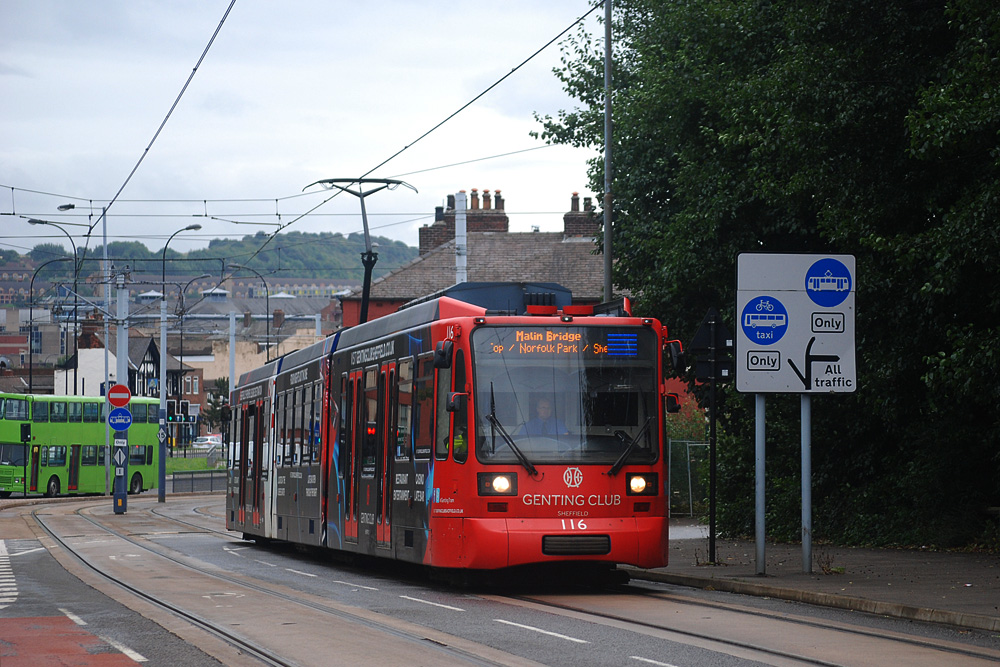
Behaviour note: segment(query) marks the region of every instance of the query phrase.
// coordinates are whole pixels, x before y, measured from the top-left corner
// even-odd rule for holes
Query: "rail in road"
[[[580,581],[537,589],[523,585],[514,590],[439,585],[412,569],[370,560],[347,565],[291,548],[256,545],[224,530],[222,498],[194,495],[159,505],[145,499],[131,502],[128,514],[115,516],[107,500],[32,507],[34,520],[46,531],[50,548],[65,551],[89,569],[89,576],[136,599],[136,607],[155,606],[174,623],[188,624],[268,665],[303,665],[339,663],[545,665],[742,665],[752,662],[777,665],[948,664],[996,664],[1000,659],[1000,640],[985,633],[959,632],[941,627],[775,601],[765,601],[645,582],[603,588]]]

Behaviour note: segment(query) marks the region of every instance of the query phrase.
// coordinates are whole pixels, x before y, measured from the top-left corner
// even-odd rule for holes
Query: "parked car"
[[[221,436],[214,435],[198,436],[192,443],[192,448],[201,449],[209,449],[213,447],[221,447],[222,443],[222,439]]]

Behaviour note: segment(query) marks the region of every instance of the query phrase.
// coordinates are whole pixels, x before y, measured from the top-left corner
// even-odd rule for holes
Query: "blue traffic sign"
[[[837,306],[846,300],[852,289],[852,280],[850,270],[839,260],[832,258],[824,258],[813,263],[806,273],[805,280],[806,293],[813,302],[820,306],[829,308]]]
[[[125,431],[132,425],[132,416],[128,409],[123,407],[112,409],[112,411],[108,414],[108,424],[116,431]]]
[[[762,295],[751,299],[743,309],[740,323],[746,337],[757,345],[771,345],[779,341],[785,334],[788,328],[788,313],[784,305],[774,296]]]

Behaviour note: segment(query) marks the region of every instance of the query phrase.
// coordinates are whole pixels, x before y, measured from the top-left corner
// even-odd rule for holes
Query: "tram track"
[[[454,637],[403,622],[387,622],[377,619],[377,614],[340,605],[297,591],[285,590],[279,585],[269,585],[246,577],[229,575],[222,571],[200,568],[187,556],[175,556],[169,548],[109,527],[87,514],[89,507],[73,510],[72,516],[132,547],[139,548],[174,567],[183,569],[191,577],[207,578],[261,596],[270,602],[259,606],[273,613],[275,603],[289,605],[316,615],[316,625],[327,626],[334,620],[353,626],[360,626],[381,637],[387,636],[402,642],[412,654],[430,653],[435,657],[434,664],[493,665],[523,664],[527,662],[505,653],[502,660],[487,654],[496,653],[488,648],[483,656],[472,644]],[[41,514],[41,508],[30,512],[37,525],[68,554],[102,580],[114,585],[135,597],[183,620],[268,665],[292,666],[306,663],[284,657],[287,649],[276,649],[226,627],[232,620],[212,619],[141,585],[122,580],[99,566],[72,543],[70,537],[65,537]],[[159,518],[238,541],[230,534],[152,511]],[[213,587],[200,586],[201,590],[217,590]],[[189,578],[187,586],[198,585]],[[226,595],[246,595],[229,591]]]
[[[843,651],[822,656],[808,640],[775,642],[773,635],[823,637],[815,642],[846,646],[879,645],[881,652],[898,657],[918,653],[923,661],[915,660],[911,664],[999,662],[1000,652],[993,649],[906,634],[892,630],[867,628],[845,622],[688,596],[669,590],[657,590],[658,585],[635,582],[626,586],[599,588],[592,586],[569,592],[563,587],[552,593],[475,594],[509,607],[572,618],[584,623],[616,628],[762,663],[785,665],[829,665],[862,664],[856,659],[844,659]],[[355,624],[440,653],[435,664],[448,662],[466,664],[514,664],[527,661],[510,654],[483,657],[480,644],[455,645],[465,640],[422,625],[401,627],[383,615],[303,592],[309,587],[292,589],[247,575],[220,571],[205,572],[208,565],[161,542],[157,538],[203,533],[237,544],[245,541],[215,526],[221,518],[212,513],[210,504],[187,508],[145,507],[143,513],[156,518],[153,523],[136,516],[134,523],[113,527],[103,523],[94,506],[65,510],[79,526],[86,522],[88,530],[74,529],[66,539],[61,539],[38,508],[31,514],[47,534],[92,571],[138,597],[198,627],[265,664],[304,664],[284,657],[284,653],[231,630],[232,621],[223,622],[151,593],[139,585],[124,584],[102,571],[72,544],[72,538],[89,534],[92,543],[100,540],[94,530],[136,549],[142,549],[193,575],[210,576],[216,583],[204,590],[251,591],[273,602],[264,604],[290,604],[326,619],[325,623]],[[771,625],[770,636],[742,636],[730,628],[753,628]],[[182,530],[161,530],[165,527],[182,526]],[[928,661],[928,656],[938,656],[939,662]]]
[[[789,633],[801,628],[836,634],[843,645],[852,646],[866,640],[891,643],[898,648],[889,651],[897,656],[903,648],[942,653],[941,664],[953,664],[960,658],[1000,663],[1000,651],[943,640],[936,640],[884,629],[873,629],[836,621],[721,602],[688,597],[666,592],[646,590],[632,583],[606,589],[602,595],[602,604],[606,607],[618,606],[614,598],[653,600],[657,602],[688,607],[700,614],[705,610],[789,625]],[[758,641],[749,641],[720,636],[718,632],[711,633],[683,627],[680,623],[667,624],[661,621],[643,619],[636,611],[636,605],[627,603],[623,605],[630,610],[629,616],[607,611],[600,611],[590,604],[575,604],[566,600],[577,596],[554,596],[521,594],[507,597],[511,600],[560,613],[569,614],[582,620],[639,626],[650,631],[683,637],[677,641],[695,642],[722,652],[733,652],[717,647],[721,646],[803,664],[827,666],[838,666],[846,663],[811,657],[795,651],[777,650]]]

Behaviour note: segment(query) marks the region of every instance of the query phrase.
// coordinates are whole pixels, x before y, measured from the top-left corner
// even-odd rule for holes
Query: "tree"
[[[661,0],[617,0],[615,22],[614,158],[615,284],[636,294],[639,307],[691,336],[708,307],[733,308],[735,259],[741,251],[854,253],[858,265],[857,326],[859,389],[855,395],[814,400],[814,495],[817,532],[847,542],[963,542],[974,538],[984,525],[984,507],[1000,505],[1000,423],[997,419],[1000,292],[994,289],[1000,242],[996,224],[1000,186],[1000,108],[998,104],[1000,9],[988,1],[830,0],[809,3],[721,0],[674,3]],[[600,49],[582,32],[564,45],[564,67],[556,73],[583,108],[541,119],[547,141],[602,146]],[[731,532],[749,532],[753,517],[747,484],[752,484],[752,409],[748,396],[723,393],[721,413],[727,435],[720,449],[720,525]],[[798,536],[797,402],[788,397],[772,401],[769,416],[769,528],[778,536]],[[591,162],[591,187],[603,190],[603,162]]]
[[[206,405],[202,413],[202,419],[208,426],[213,431],[222,429],[226,420],[223,417],[223,409],[228,405],[229,395],[229,383],[228,378],[216,378],[208,388],[208,392],[206,398]]]

